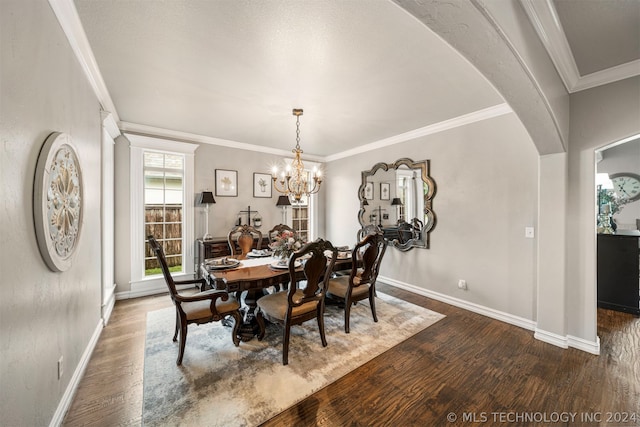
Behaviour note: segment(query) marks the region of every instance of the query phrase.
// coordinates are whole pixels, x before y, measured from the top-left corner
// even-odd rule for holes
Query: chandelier
[[[303,113],[303,109],[293,109],[293,115],[296,116],[296,146],[292,151],[294,158],[290,165],[287,165],[284,171],[278,177],[278,170],[276,166],[273,167],[272,176],[274,187],[277,191],[293,198],[295,202],[300,202],[303,195],[308,196],[318,192],[322,182],[321,172],[316,168],[310,173],[304,169],[304,165],[301,159],[302,150],[300,147],[300,128],[299,118]]]

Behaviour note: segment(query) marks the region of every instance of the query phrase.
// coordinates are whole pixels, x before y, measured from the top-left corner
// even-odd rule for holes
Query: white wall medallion
[[[65,271],[71,266],[74,253],[78,244],[82,224],[83,204],[83,190],[82,173],[76,150],[67,134],[55,132],[48,136],[44,143],[38,158],[35,175],[33,200],[36,235],[41,254],[48,267],[53,271]]]

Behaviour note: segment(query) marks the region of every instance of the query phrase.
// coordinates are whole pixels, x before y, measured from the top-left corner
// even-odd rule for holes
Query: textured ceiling
[[[295,120],[290,110],[302,107],[305,112],[301,119],[301,144],[306,154],[329,156],[502,103],[502,98],[470,64],[429,29],[390,0],[343,1],[339,0],[146,0],[75,0],[77,11],[118,116],[125,127],[182,133],[289,151],[295,143]],[[560,22],[581,77],[640,59],[640,0],[553,0],[552,7]]]
[[[75,4],[100,70],[121,121],[158,128],[274,148],[290,150],[295,144],[295,118],[291,113],[292,108],[304,108],[301,119],[301,145],[306,154],[327,156],[502,103],[502,98],[471,65],[425,26],[392,2],[385,0],[347,1],[298,1],[174,0],[134,1],[76,0]]]
[[[640,59],[640,0],[554,0],[554,5],[580,74],[582,76]]]

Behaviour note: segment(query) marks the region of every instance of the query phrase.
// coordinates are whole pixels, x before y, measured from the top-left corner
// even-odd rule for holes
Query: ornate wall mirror
[[[375,225],[382,229],[388,244],[404,252],[413,248],[429,248],[429,235],[435,225],[436,219],[435,214],[432,209],[432,202],[436,189],[435,183],[429,174],[429,159],[416,162],[408,158],[402,158],[392,163],[376,163],[371,170],[362,171],[362,182],[358,192],[360,203],[358,219],[363,230]]]

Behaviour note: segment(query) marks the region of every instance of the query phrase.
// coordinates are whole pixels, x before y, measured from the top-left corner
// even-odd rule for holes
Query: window
[[[149,151],[145,151],[143,156],[144,160],[144,203],[145,213],[144,217],[145,237],[152,234],[163,247],[170,270],[182,272],[183,255],[182,250],[182,229],[184,188],[183,183],[185,156],[181,154],[173,154]],[[161,274],[160,266],[153,252],[149,246],[145,244],[145,276]]]
[[[310,236],[309,229],[309,205],[305,202],[304,198],[298,203],[292,203],[292,227],[297,233],[300,239],[304,241],[308,241]]]
[[[153,234],[162,244],[174,277],[193,275],[194,235],[194,204],[190,199],[194,194],[194,153],[198,145],[139,135],[125,134],[130,143],[130,220],[131,252],[130,258],[131,278],[131,296],[147,295],[167,287],[146,240],[147,235]]]

